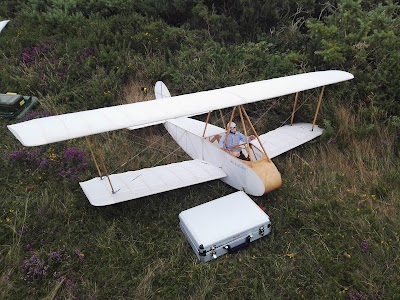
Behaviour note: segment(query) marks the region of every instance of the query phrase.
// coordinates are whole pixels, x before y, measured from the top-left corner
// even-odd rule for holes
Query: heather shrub
[[[22,172],[29,172],[33,175],[32,178],[36,178],[40,181],[47,180],[51,178],[59,178],[61,177],[67,179],[75,180],[81,176],[88,166],[86,155],[83,151],[77,148],[70,148],[60,149],[49,147],[50,148],[40,147],[41,148],[26,149],[26,148],[14,151],[6,155],[6,158],[10,166],[18,169]]]
[[[64,248],[61,248],[57,250],[51,251],[43,258],[39,255],[35,253],[28,258],[24,259],[20,266],[20,269],[23,275],[23,280],[32,284],[36,281],[41,280],[46,280],[55,282],[63,286],[69,298],[78,299],[74,294],[80,294],[78,283],[79,279],[75,278],[74,271],[69,268],[65,268],[65,266],[70,265],[75,261],[80,264],[84,261],[84,253],[76,249],[75,253],[79,258],[71,257],[68,250]],[[36,294],[37,292],[34,288],[30,294]]]
[[[62,249],[55,250],[48,253],[49,263],[55,265],[59,265],[70,258],[70,256],[64,248],[60,248]]]
[[[48,274],[49,265],[46,264],[44,260],[39,258],[35,253],[34,255],[33,255],[29,258],[24,260],[21,265],[21,269],[23,270],[25,274],[24,276],[24,280],[29,280],[45,278]]]
[[[51,115],[50,113],[46,111],[34,110],[29,110],[24,116],[17,121],[22,122],[34,119],[40,118],[47,117]]]
[[[64,150],[62,155],[62,159],[60,159],[60,168],[59,175],[66,178],[77,178],[81,174],[87,169],[88,165],[85,154],[83,151],[77,148],[68,148]]]

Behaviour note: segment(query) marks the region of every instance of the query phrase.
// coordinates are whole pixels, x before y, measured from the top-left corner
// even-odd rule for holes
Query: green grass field
[[[335,140],[326,136],[283,155],[274,160],[283,177],[283,187],[262,197],[251,198],[265,208],[272,221],[272,231],[270,235],[253,243],[248,249],[233,255],[227,255],[208,263],[199,263],[179,228],[178,215],[181,211],[233,192],[232,188],[219,181],[202,184],[107,207],[92,207],[79,187],[78,180],[64,179],[57,175],[44,177],[35,171],[12,162],[6,155],[21,147],[5,127],[10,121],[1,120],[1,192],[0,217],[1,262],[0,299],[400,299],[400,218],[400,162],[395,149],[397,140],[395,134],[382,127],[361,136],[353,132],[358,119],[342,108],[338,114],[342,121]],[[163,157],[168,156],[162,163],[172,162],[187,158],[181,150],[170,156],[163,152],[176,148],[160,126],[155,129],[132,132],[125,131],[102,135],[98,139],[110,169],[118,166],[146,145],[160,139],[158,149],[149,149],[123,168],[128,169],[151,166]],[[90,166],[80,178],[86,179],[96,175],[94,167]],[[69,144],[84,149],[83,141],[76,140]],[[132,142],[142,141],[143,145]]]
[[[11,19],[0,35],[0,93],[13,92],[38,97],[40,103],[34,114],[57,114],[152,99],[151,87],[159,79],[169,85],[172,95],[195,92],[300,73],[336,69],[353,73],[354,80],[327,87],[317,123],[325,128],[325,134],[318,139],[273,159],[283,178],[283,187],[262,197],[251,197],[255,202],[264,207],[272,222],[272,231],[270,235],[251,244],[249,249],[201,265],[180,230],[178,216],[181,211],[234,192],[231,188],[218,180],[108,207],[92,207],[77,183],[98,176],[84,141],[80,139],[34,148],[24,148],[5,127],[15,120],[0,119],[0,299],[324,299],[373,300],[400,299],[400,6],[397,1],[357,0],[319,1],[300,0],[264,1],[143,0],[133,1],[110,0],[78,1],[1,0],[0,21]],[[97,140],[110,172],[120,172],[190,159],[168,136],[162,125],[135,131],[122,130],[98,135]],[[294,98],[290,96],[248,105],[246,109],[260,134],[277,127],[289,116]],[[296,116],[296,121],[303,121],[314,112],[319,90],[299,94],[299,103],[304,104]],[[140,87],[148,87],[149,93],[145,98]]]

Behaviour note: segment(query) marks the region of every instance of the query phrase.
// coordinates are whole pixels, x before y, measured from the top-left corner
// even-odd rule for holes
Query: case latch
[[[200,256],[206,256],[206,249],[205,251],[204,247],[202,243],[199,247],[199,250],[198,251]]]
[[[264,227],[265,226],[261,226],[259,229],[259,234],[263,236],[265,234]]]

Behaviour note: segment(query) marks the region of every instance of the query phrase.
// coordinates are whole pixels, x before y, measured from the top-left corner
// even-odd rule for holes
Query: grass
[[[338,112],[338,135],[317,140],[275,159],[284,181],[283,187],[262,197],[252,197],[255,202],[265,207],[273,225],[271,235],[255,242],[246,250],[233,255],[227,255],[209,263],[200,264],[179,229],[178,215],[181,211],[233,192],[233,189],[219,181],[215,181],[112,206],[99,208],[91,206],[81,191],[77,181],[54,177],[39,179],[10,163],[5,155],[20,147],[4,126],[10,121],[1,120],[1,135],[3,139],[0,149],[1,174],[0,235],[0,299],[292,299],[400,299],[399,215],[400,209],[400,162],[395,152],[396,136],[386,128],[380,127],[372,133],[361,136],[355,132],[357,118],[341,108]],[[118,171],[151,166],[164,156],[163,164],[186,159],[183,152],[168,156],[176,147],[160,127],[132,132],[123,131],[101,135],[98,139],[110,170],[119,166],[143,147],[159,139],[158,149],[149,149]],[[47,274],[31,275],[21,266],[35,255],[43,262],[43,266],[30,262],[31,266],[42,270],[47,265]],[[91,168],[83,174],[83,180],[95,175],[95,169]],[[83,140],[72,141],[73,146],[84,147]],[[53,252],[59,253],[59,261],[51,258]],[[139,85],[128,87],[136,92]]]

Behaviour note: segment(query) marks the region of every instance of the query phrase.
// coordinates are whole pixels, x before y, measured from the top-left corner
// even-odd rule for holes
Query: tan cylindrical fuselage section
[[[253,162],[243,161],[248,166],[255,172],[264,184],[265,188],[265,193],[270,192],[280,187],[282,184],[281,174],[280,173],[272,161],[267,159],[265,156],[261,159]]]

